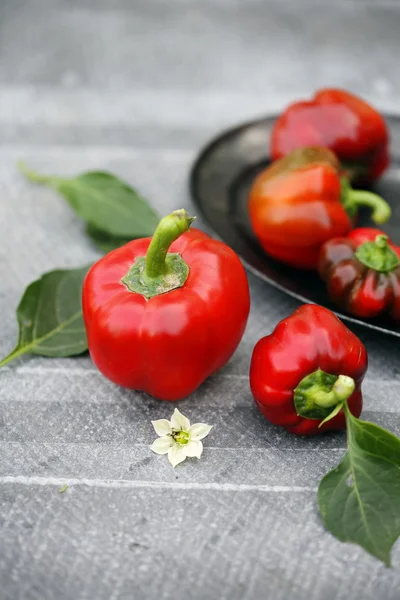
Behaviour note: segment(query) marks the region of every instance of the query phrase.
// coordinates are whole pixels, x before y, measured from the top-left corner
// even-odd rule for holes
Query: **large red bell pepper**
[[[367,353],[361,341],[329,310],[317,305],[303,305],[290,316],[280,322],[271,334],[261,339],[256,345],[252,355],[250,371],[250,385],[254,399],[259,409],[270,422],[298,435],[314,435],[326,431],[346,428],[345,416],[342,407],[346,399],[350,411],[358,418],[362,409],[361,384],[367,369]]]
[[[320,249],[324,242],[331,238],[346,235],[352,228],[359,206],[364,205],[369,206],[372,210],[371,218],[377,223],[384,223],[391,215],[390,207],[382,198],[370,192],[351,189],[347,178],[342,176],[340,164],[334,154],[328,149],[316,147],[295,150],[262,171],[256,178],[250,191],[249,200],[249,210],[252,227],[261,245],[269,255],[294,267],[309,269],[317,269]]]
[[[328,293],[333,302],[356,317],[371,318],[380,315],[386,315],[396,321],[400,321],[400,247],[394,245],[382,231],[372,228],[360,228],[353,230],[346,238],[335,238],[325,243],[321,250],[319,265],[319,272],[321,277],[326,283]]]
[[[365,101],[350,93],[339,89],[322,89],[309,101],[302,101],[291,104],[280,116],[275,123],[271,134],[270,153],[273,160],[280,158],[297,148],[319,145],[327,147],[334,151],[351,176],[360,180],[371,181],[380,177],[389,164],[389,153],[388,148],[389,138],[387,126],[382,116]]]
[[[83,313],[91,356],[98,369],[112,381],[122,386],[144,391],[162,400],[177,400],[188,396],[210,375],[224,366],[235,350],[243,334],[248,317],[250,304],[248,282],[243,266],[235,253],[224,244],[195,229],[188,231],[191,220],[185,210],[178,210],[161,220],[153,237],[133,241],[111,252],[98,261],[89,271],[83,284]]]

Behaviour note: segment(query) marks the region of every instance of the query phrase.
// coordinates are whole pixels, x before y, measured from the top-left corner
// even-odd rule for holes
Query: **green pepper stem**
[[[322,391],[315,391],[312,395],[313,401],[319,406],[326,408],[335,406],[340,403],[340,404],[347,400],[353,393],[355,389],[355,382],[351,377],[343,375],[339,375],[330,392]]]
[[[372,209],[371,219],[378,224],[382,224],[388,221],[391,216],[391,209],[388,203],[383,198],[376,194],[368,191],[355,190],[350,188],[348,192],[348,201],[350,205],[354,205],[357,207],[366,206]]]
[[[389,247],[388,242],[388,237],[385,235],[377,235],[375,239],[375,243],[378,249],[379,248],[381,250],[385,250]]]
[[[191,224],[196,217],[190,217],[188,213],[185,209],[180,209],[173,212],[169,215],[161,219],[154,233],[146,255],[145,264],[145,276],[149,278],[156,278],[166,273],[166,259],[170,245],[185,232],[189,230]]]
[[[320,369],[318,369],[302,379],[294,390],[293,399],[297,415],[307,418],[325,422],[338,414],[343,404],[353,393],[355,389],[355,382],[350,376],[330,374]]]

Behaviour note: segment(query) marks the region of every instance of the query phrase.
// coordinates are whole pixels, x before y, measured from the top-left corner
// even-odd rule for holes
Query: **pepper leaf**
[[[17,309],[17,319],[19,326],[19,337],[17,345],[11,353],[0,362],[0,367],[5,365],[21,355],[28,353],[51,357],[67,357],[81,354],[87,350],[87,340],[83,321],[81,305],[81,293],[83,281],[90,266],[68,270],[56,270],[45,274],[39,279],[30,284],[23,295]]]
[[[341,463],[324,477],[320,483],[318,493],[319,508],[324,524],[331,533],[341,541],[359,544],[368,552],[390,566],[390,550],[400,534],[400,439],[391,433],[374,424],[357,419],[350,412],[345,403],[345,411],[347,424],[348,446],[347,452]]]
[[[110,173],[98,171],[84,173],[74,178],[62,178],[54,176],[47,176],[36,173],[20,162],[19,169],[29,180],[45,185],[61,193],[78,215],[95,229],[113,238],[133,239],[152,235],[159,221],[158,215],[145,200],[129,185]]]
[[[92,224],[88,222],[86,229],[87,235],[91,238],[98,249],[105,253],[107,253],[129,242],[133,238],[126,238],[116,237],[106,233],[98,229]]]

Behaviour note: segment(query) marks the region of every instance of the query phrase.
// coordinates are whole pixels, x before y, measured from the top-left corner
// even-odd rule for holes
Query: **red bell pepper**
[[[318,145],[327,147],[333,151],[352,176],[351,178],[370,182],[380,177],[389,165],[389,138],[388,129],[384,119],[377,111],[359,97],[339,89],[322,89],[309,101],[302,101],[291,104],[280,116],[275,123],[271,134],[270,153],[273,160],[277,159],[298,148]]]
[[[161,220],[152,238],[135,240],[109,253],[92,266],[85,279],[83,287],[83,313],[91,357],[100,371],[113,382],[125,387],[144,391],[159,399],[177,400],[188,396],[210,375],[224,366],[235,350],[242,337],[248,317],[250,304],[248,282],[243,266],[235,253],[224,244],[195,229],[188,231],[192,220],[185,210],[178,210]]]
[[[377,223],[384,223],[391,215],[390,207],[382,198],[370,192],[355,190],[351,188],[347,178],[341,176],[340,164],[334,154],[328,149],[317,147],[295,150],[285,157],[275,162],[264,170],[256,178],[249,193],[249,211],[252,227],[262,247],[271,256],[292,266],[307,269],[317,269],[320,247],[330,238],[345,235],[351,230],[360,205],[369,206],[372,210],[372,219]]]
[[[372,228],[362,228],[353,230],[347,237],[329,240],[321,249],[319,265],[319,272],[322,279],[326,282],[328,294],[332,301],[353,315],[359,317],[370,318],[385,314],[396,321],[400,321],[400,248],[394,245],[382,231]]]
[[[361,384],[367,369],[367,353],[361,341],[329,310],[317,305],[303,305],[290,316],[279,323],[271,334],[263,338],[256,344],[252,356],[250,370],[250,385],[255,402],[261,412],[271,423],[284,427],[287,431],[299,435],[314,435],[326,431],[346,428],[345,416],[342,407],[346,399],[350,411],[358,418],[362,409]]]

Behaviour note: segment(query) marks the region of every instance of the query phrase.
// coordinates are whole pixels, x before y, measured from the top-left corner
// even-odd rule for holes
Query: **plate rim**
[[[196,181],[201,164],[204,159],[213,149],[217,145],[224,141],[231,135],[236,134],[241,131],[260,124],[268,120],[275,119],[279,116],[278,113],[272,113],[265,116],[247,121],[223,130],[210,139],[200,150],[191,164],[189,169],[188,182],[189,191],[196,207],[199,211],[203,220],[215,238],[224,243],[226,243],[222,237],[216,232],[213,226],[202,210],[197,191]],[[288,289],[263,273],[246,261],[240,253],[234,250],[247,270],[259,279],[267,283],[276,289],[297,300],[304,304],[318,304],[306,298],[303,295]],[[363,321],[330,308],[337,317],[344,321],[349,322],[361,327],[371,329],[380,333],[400,338],[400,330],[396,331],[389,329]],[[384,118],[400,120],[400,113],[385,112],[382,112]]]

